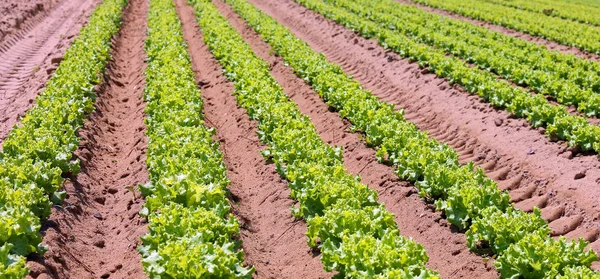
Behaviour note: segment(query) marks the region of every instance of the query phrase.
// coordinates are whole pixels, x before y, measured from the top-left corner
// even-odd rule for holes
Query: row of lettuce
[[[585,240],[569,241],[562,237],[555,239],[549,236],[548,224],[540,215],[540,211],[536,208],[533,213],[527,213],[514,208],[507,193],[498,189],[496,183],[485,176],[480,168],[474,168],[472,163],[460,166],[456,152],[445,144],[441,144],[418,130],[416,126],[404,119],[401,112],[394,110],[393,106],[380,101],[349,76],[337,65],[328,62],[323,55],[315,52],[304,42],[296,37],[286,28],[244,0],[225,0],[259,34],[297,75],[308,83],[327,103],[353,124],[353,129],[364,133],[367,144],[376,148],[379,161],[393,164],[399,177],[414,182],[423,198],[435,201],[436,208],[445,212],[448,221],[461,229],[466,229],[467,243],[471,249],[497,255],[496,266],[503,278],[600,278],[600,274],[594,272],[588,267],[598,258],[594,251],[585,251]],[[309,225],[314,226],[314,220],[329,222],[326,218],[337,219],[327,212],[324,219],[309,219]],[[316,8],[317,0],[298,0],[309,7]],[[281,171],[289,177],[290,170],[289,166]],[[276,161],[279,154],[272,153]],[[310,238],[312,228],[308,228]],[[328,245],[325,241],[321,247]]]
[[[335,271],[346,278],[439,278],[437,273],[425,267],[428,258],[423,246],[401,236],[392,214],[387,211],[383,205],[377,203],[377,193],[360,182],[359,178],[348,174],[342,162],[342,149],[324,144],[309,118],[300,112],[296,104],[291,101],[271,75],[268,63],[257,57],[243,39],[209,0],[191,0],[204,36],[204,41],[223,68],[226,76],[235,86],[234,94],[239,105],[247,110],[250,117],[259,123],[259,139],[269,147],[261,153],[266,158],[273,161],[279,174],[289,181],[292,197],[298,201],[298,206],[293,208],[294,215],[307,220],[309,245],[320,248],[322,255],[321,260],[327,271]]]
[[[147,54],[146,85],[144,93],[147,117],[145,121],[149,138],[147,156],[149,183],[140,187],[146,201],[141,214],[148,217],[148,234],[142,237],[142,244],[139,248],[144,269],[150,278],[251,278],[255,268],[243,266],[243,252],[240,248],[238,220],[231,214],[226,188],[230,183],[218,144],[211,139],[215,131],[204,126],[203,102],[196,84],[180,23],[172,0],[150,0],[147,38],[145,46]]]
[[[486,101],[499,108],[503,108],[515,116],[526,119],[530,122],[533,127],[546,127],[546,133],[550,138],[566,140],[570,146],[575,146],[584,151],[600,151],[600,127],[589,123],[585,117],[570,114],[564,106],[551,104],[542,94],[533,95],[522,88],[516,87],[503,80],[499,80],[495,74],[472,67],[463,61],[451,55],[447,55],[445,51],[413,40],[400,32],[387,28],[387,24],[370,21],[367,17],[367,11],[361,15],[351,12],[340,6],[334,5],[334,1],[310,0],[308,1],[298,1],[310,9],[314,10],[335,21],[357,31],[364,37],[377,39],[382,46],[392,50],[400,55],[418,63],[420,67],[426,68],[440,77],[448,79],[450,83],[462,85],[470,94],[476,94]],[[335,1],[340,3],[345,1]]]
[[[25,256],[31,253],[44,253],[46,248],[41,245],[40,223],[49,216],[53,203],[61,202],[65,195],[60,189],[65,175],[76,174],[79,170],[79,162],[72,159],[72,152],[77,149],[79,140],[75,132],[82,126],[86,114],[93,111],[95,99],[94,86],[100,83],[106,64],[110,56],[111,39],[118,31],[120,26],[122,10],[127,0],[105,0],[92,14],[87,25],[81,29],[79,36],[67,50],[59,66],[42,93],[37,97],[34,107],[26,113],[19,127],[13,128],[3,144],[3,150],[0,154],[0,278],[24,278],[29,271],[25,264]]]
[[[600,14],[600,8],[592,6],[583,5],[580,3],[574,3],[549,0],[484,0],[484,1],[501,5],[533,12],[546,15],[593,25],[600,26],[600,17],[597,16]]]
[[[596,0],[560,0],[555,2],[558,2],[567,3],[585,6],[586,7],[591,7],[600,8],[600,3]],[[553,1],[551,0],[539,0],[537,1],[542,1],[546,3],[549,1]]]
[[[536,36],[565,45],[575,47],[590,53],[600,54],[600,30],[597,26],[545,16],[538,13],[511,7],[504,6],[478,0],[410,0],[410,1],[459,14],[467,17],[492,23]]]
[[[527,86],[536,93],[553,96],[559,104],[576,106],[579,111],[590,117],[600,117],[600,67],[600,63],[555,51],[549,51],[544,47],[476,25],[425,11],[416,7],[399,3],[393,0],[361,0],[357,1],[341,0],[326,0],[327,3],[341,7],[350,12],[386,27],[392,31],[400,32],[413,41],[440,49],[465,61],[476,65],[481,69],[494,73],[518,85]]]

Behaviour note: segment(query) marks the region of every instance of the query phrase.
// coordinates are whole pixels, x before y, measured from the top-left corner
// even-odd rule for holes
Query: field
[[[32,0],[0,2],[0,278],[454,278],[569,279],[600,278],[600,21],[598,0]]]

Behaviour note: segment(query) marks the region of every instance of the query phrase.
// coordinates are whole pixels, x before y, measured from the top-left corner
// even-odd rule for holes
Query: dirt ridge
[[[111,53],[104,80],[97,91],[96,111],[91,114],[78,134],[81,138],[79,149],[74,153],[81,161],[82,171],[63,186],[69,195],[62,206],[53,206],[51,218],[43,225],[44,244],[50,248],[43,258],[33,258],[28,263],[31,269],[30,278],[144,278],[140,256],[136,249],[142,235],[146,232],[145,220],[138,215],[144,201],[138,192],[128,187],[146,183],[148,178],[145,162],[146,142],[144,119],[144,104],[142,97],[145,80],[144,76],[145,62],[144,42],[146,35],[148,0],[131,0],[123,12],[123,21],[121,29],[113,41]]]

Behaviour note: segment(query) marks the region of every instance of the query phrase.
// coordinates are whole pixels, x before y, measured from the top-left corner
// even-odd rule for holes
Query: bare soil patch
[[[62,0],[3,0],[0,4],[0,43],[6,38],[18,31],[29,26],[34,21],[39,20],[40,17],[44,17],[43,14],[48,12]]]

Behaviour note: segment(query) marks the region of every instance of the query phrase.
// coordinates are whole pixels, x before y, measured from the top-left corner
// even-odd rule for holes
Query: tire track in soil
[[[349,74],[353,75],[366,89],[370,90],[383,101],[394,104],[405,109],[405,117],[438,140],[447,143],[459,152],[462,162],[473,161],[484,169],[489,176],[499,182],[500,187],[509,191],[517,208],[529,211],[535,206],[541,207],[544,218],[549,221],[554,235],[565,235],[569,237],[583,237],[592,242],[591,247],[600,252],[599,230],[600,226],[600,206],[597,202],[600,198],[600,163],[597,156],[578,153],[567,147],[564,142],[550,142],[540,129],[532,129],[525,120],[512,118],[506,111],[492,109],[490,105],[481,101],[479,97],[470,95],[461,88],[449,85],[448,82],[422,70],[415,63],[411,63],[394,53],[384,50],[373,40],[367,40],[340,25],[336,24],[290,0],[267,1],[263,0],[250,0],[253,4],[288,27],[295,35],[304,40],[314,49],[322,53],[331,61],[337,63]]]
[[[27,1],[19,0],[3,0],[0,4],[0,43],[2,42],[13,34],[30,27],[33,22],[38,22],[45,17],[47,12],[51,10],[57,3],[61,2],[61,0],[31,0]]]
[[[523,32],[484,21],[470,18],[459,14],[444,10],[427,6],[422,4],[415,3],[408,0],[395,0],[398,2],[405,5],[411,5],[432,13],[467,22],[501,33],[505,35],[517,38],[543,46],[545,46],[550,50],[573,54],[579,57],[600,62],[600,55],[587,52],[578,48],[561,44],[554,41],[549,40]]]
[[[41,18],[36,18],[26,27],[9,39],[0,43],[0,143],[4,140],[12,128],[26,111],[32,107],[35,101],[35,96],[44,88],[46,83],[60,62],[66,50],[75,38],[81,28],[87,21],[94,8],[101,1],[97,0],[85,0],[81,1],[64,1],[47,14],[41,14]]]
[[[290,192],[286,181],[280,178],[275,169],[274,164],[267,164],[259,152],[267,146],[260,143],[256,134],[257,122],[249,119],[245,110],[238,107],[235,98],[232,94],[234,90],[233,84],[226,79],[222,72],[222,68],[214,58],[205,44],[192,7],[186,4],[184,0],[176,0],[177,10],[183,24],[184,35],[188,48],[197,80],[202,92],[206,124],[216,129],[215,140],[219,141],[227,169],[227,174],[231,182],[230,188],[233,212],[240,221],[242,246],[245,253],[246,264],[255,266],[257,271],[255,278],[330,278],[334,274],[325,272],[318,255],[313,254],[307,243],[306,233],[307,229],[304,221],[294,219],[290,210],[295,201],[289,197]]]
[[[271,66],[271,73],[302,112],[310,117],[319,134],[327,143],[343,147],[345,167],[352,173],[361,175],[362,181],[378,192],[379,196],[379,202],[386,204],[386,208],[394,214],[402,235],[413,238],[419,243],[423,244],[430,259],[427,266],[440,272],[441,278],[499,278],[491,261],[485,263],[481,257],[469,252],[463,234],[456,233],[434,208],[426,204],[419,198],[415,187],[411,184],[400,180],[394,173],[393,168],[378,163],[375,158],[375,150],[366,146],[361,140],[359,135],[349,131],[350,123],[341,119],[338,113],[329,111],[328,106],[304,81],[296,76],[289,67],[285,66],[281,57],[270,55],[271,47],[226,4],[220,1],[214,1],[218,8],[251,46],[257,55],[269,62]]]
[[[145,135],[143,95],[145,62],[144,42],[146,35],[148,0],[131,0],[124,10],[121,28],[114,40],[104,80],[97,91],[96,110],[78,133],[81,138],[80,146],[74,155],[81,160],[81,172],[64,185],[68,195],[63,206],[54,206],[49,220],[43,224],[44,245],[49,246],[49,251],[41,258],[35,258],[28,262],[31,269],[29,278],[143,278],[141,259],[136,249],[142,235],[147,231],[145,221],[139,214],[143,201],[138,191],[133,192],[125,187],[146,183],[148,178],[145,162],[146,157],[147,139]]]

